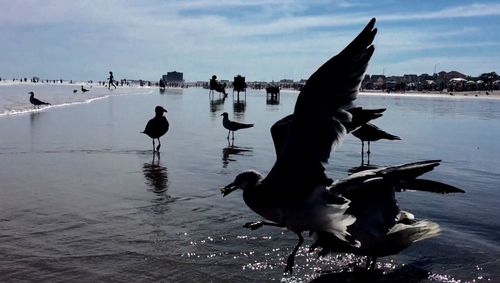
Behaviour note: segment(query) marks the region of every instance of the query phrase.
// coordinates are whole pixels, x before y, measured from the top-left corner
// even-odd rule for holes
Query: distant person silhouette
[[[33,104],[35,108],[39,108],[40,105],[51,105],[50,103],[44,102],[34,97],[34,92],[29,92],[30,96],[29,100],[31,101],[29,102]]]
[[[156,151],[159,151],[161,144],[159,138],[164,135],[168,131],[169,127],[169,123],[167,119],[162,115],[168,111],[160,106],[155,106],[155,117],[149,120],[143,132],[140,132],[147,135],[153,139],[153,152],[155,152],[155,139],[158,139],[158,146],[156,147]]]
[[[114,86],[115,90],[117,88],[115,84],[114,83],[114,78],[113,73],[111,70],[109,73],[109,80],[108,89],[110,89],[111,85]]]
[[[224,84],[219,83],[217,80],[217,76],[215,75],[214,74],[210,80],[210,89],[219,92],[223,93],[226,97],[227,95],[226,91],[225,93],[225,88]]]

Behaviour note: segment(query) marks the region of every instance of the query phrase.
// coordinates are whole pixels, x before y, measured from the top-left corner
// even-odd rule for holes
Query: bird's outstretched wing
[[[359,35],[342,51],[322,65],[309,79],[299,95],[294,109],[293,120],[290,126],[282,148],[279,153],[275,165],[264,181],[274,183],[273,187],[280,191],[287,190],[306,190],[313,189],[324,177],[324,168],[321,162],[327,162],[333,144],[338,143],[345,132],[345,128],[341,123],[350,120],[350,114],[344,110],[351,106],[351,102],[355,99],[369,61],[374,51],[372,43],[377,31],[374,27],[376,19],[372,19]]]
[[[418,178],[422,175],[431,171],[440,164],[441,160],[427,160],[395,166],[384,167],[357,172],[341,180],[336,181],[331,188],[332,191],[340,193],[343,195],[348,195],[362,191],[365,186],[371,182],[382,180],[391,184],[390,188],[397,191],[414,190],[431,192],[444,194],[453,193],[463,193],[464,191],[454,186],[435,181]]]

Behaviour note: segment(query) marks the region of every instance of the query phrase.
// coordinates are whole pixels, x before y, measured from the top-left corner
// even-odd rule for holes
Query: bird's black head
[[[34,95],[34,92],[28,92],[28,94],[33,95]]]
[[[244,190],[247,188],[254,187],[259,181],[263,179],[263,176],[258,172],[254,170],[247,170],[237,175],[234,181],[226,186],[220,189],[221,193],[225,196],[234,191],[238,189],[240,189]]]
[[[225,112],[221,114],[221,116],[228,117],[228,113],[226,112]]]
[[[157,106],[156,105],[155,110],[156,115],[160,115],[159,116],[163,115],[163,113],[169,112],[161,106]]]

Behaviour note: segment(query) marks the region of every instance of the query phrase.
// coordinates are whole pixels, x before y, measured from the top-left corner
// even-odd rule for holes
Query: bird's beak
[[[223,114],[219,115],[222,116],[223,116]]]
[[[224,197],[234,191],[238,189],[238,187],[233,184],[235,183],[231,183],[226,186],[221,188],[220,189],[220,190],[223,195],[223,197]]]
[[[165,109],[162,110],[166,113],[169,112]]]

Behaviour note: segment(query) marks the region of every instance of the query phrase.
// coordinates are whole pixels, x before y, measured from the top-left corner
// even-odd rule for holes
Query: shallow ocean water
[[[58,86],[34,86],[35,93],[52,95],[65,105],[33,111],[19,99],[16,107],[23,109],[0,117],[0,281],[78,281],[257,282],[272,281],[303,282],[318,278],[341,281],[347,276],[364,276],[362,271],[325,274],[344,270],[360,258],[339,253],[321,259],[307,251],[307,240],[297,257],[293,276],[283,274],[285,260],[296,242],[296,236],[285,230],[266,227],[252,232],[242,227],[243,223],[261,219],[245,206],[239,191],[222,199],[218,188],[230,182],[240,171],[252,168],[267,173],[272,167],[275,156],[269,129],[275,121],[292,112],[297,93],[283,90],[279,105],[267,105],[264,91],[249,90],[244,105],[234,103],[231,93],[225,101],[209,99],[207,89],[169,89],[161,94],[157,89],[121,88],[108,95],[107,89],[95,88],[95,96],[103,98],[86,103],[78,103]],[[468,97],[424,97],[376,95],[359,95],[357,104],[369,108],[388,108],[383,117],[373,122],[379,127],[401,137],[401,141],[381,141],[372,144],[371,164],[388,165],[427,159],[443,159],[442,164],[425,177],[463,188],[466,194],[440,195],[418,192],[398,193],[400,205],[420,218],[427,218],[440,224],[442,232],[439,237],[419,242],[398,255],[380,259],[378,267],[386,273],[378,276],[386,281],[495,282],[500,281],[500,210],[499,206],[500,156],[498,145],[500,134],[500,100]],[[337,179],[346,176],[349,169],[360,165],[360,142],[348,135],[331,157],[326,167],[330,176]],[[153,155],[151,140],[140,132],[153,115],[156,104],[166,107],[171,129],[163,139],[160,157]],[[255,124],[254,128],[238,131],[233,145],[228,144],[220,113],[228,111],[230,119]],[[17,86],[0,86],[0,101],[9,92]]]

